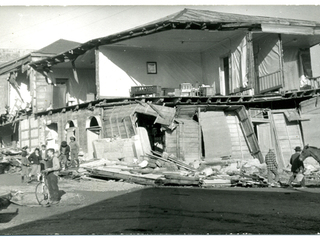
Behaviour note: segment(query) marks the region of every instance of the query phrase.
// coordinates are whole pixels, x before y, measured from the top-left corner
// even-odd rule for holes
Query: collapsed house
[[[69,136],[75,136],[86,160],[108,156],[117,158],[138,157],[144,147],[162,153],[168,153],[186,164],[192,164],[196,160],[202,159],[208,161],[255,159],[262,163],[269,147],[275,148],[280,169],[287,167],[294,147],[311,141],[317,121],[311,120],[316,116],[298,108],[306,101],[313,101],[320,92],[318,78],[313,72],[311,48],[320,42],[320,23],[309,21],[242,15],[190,9],[185,10],[133,29],[72,46],[64,50],[35,58],[30,57],[0,65],[0,75],[4,89],[11,89],[0,106],[3,116],[11,116],[0,125],[2,146],[8,146],[15,141],[18,147],[29,146],[30,150],[43,144],[57,149],[62,140],[69,140]],[[135,135],[145,142],[140,147],[132,148],[132,139]],[[109,139],[118,139],[117,144]]]

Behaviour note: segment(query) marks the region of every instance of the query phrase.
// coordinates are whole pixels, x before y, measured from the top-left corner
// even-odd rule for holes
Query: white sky
[[[81,1],[61,0],[52,1],[51,5],[46,5],[44,0],[40,1],[33,0],[26,1],[22,4],[13,0],[10,1],[2,0],[0,8],[0,48],[28,49],[32,49],[36,50],[46,46],[59,39],[65,39],[82,43],[97,38],[102,37],[141,25],[179,11],[186,7],[200,9],[206,9],[215,11],[254,15],[277,17],[311,20],[320,22],[320,1],[292,1],[288,2],[283,0],[268,2],[269,5],[253,5],[259,0],[253,1],[245,0],[240,3],[229,0],[224,0],[222,5],[212,5],[213,1],[209,1],[211,5],[207,1],[201,0],[195,1],[185,0],[182,5],[178,0],[162,1],[156,5],[151,1],[144,1],[138,0],[128,1],[122,0],[114,1],[117,5],[112,4],[106,5],[105,1],[94,0],[86,1],[82,5]],[[197,1],[197,5],[193,4]]]

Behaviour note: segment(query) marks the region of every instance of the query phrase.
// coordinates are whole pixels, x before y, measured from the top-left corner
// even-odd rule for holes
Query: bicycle
[[[39,204],[40,205],[44,206],[49,204],[49,192],[46,179],[45,176],[46,173],[42,171],[41,173],[40,182],[36,185],[35,192],[36,198]]]

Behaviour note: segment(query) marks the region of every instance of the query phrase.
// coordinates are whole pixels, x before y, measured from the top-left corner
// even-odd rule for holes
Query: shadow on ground
[[[162,234],[180,235],[185,234],[283,234],[317,234],[320,230],[318,223],[320,219],[320,204],[318,198],[319,194],[297,191],[290,192],[219,190],[188,188],[161,187],[159,188],[146,188],[105,200],[71,211],[55,215],[32,222],[27,223],[0,231],[0,235],[86,235],[90,234],[103,235]],[[59,208],[59,206],[53,206],[49,208]]]

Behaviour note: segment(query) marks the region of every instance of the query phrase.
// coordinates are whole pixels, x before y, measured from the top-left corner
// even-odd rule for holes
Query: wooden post
[[[95,52],[95,72],[96,88],[96,99],[100,99],[100,81],[99,68],[100,70],[99,63],[100,65],[99,56],[99,47],[96,47]]]
[[[285,86],[284,76],[283,57],[283,52],[282,43],[281,34],[278,34],[278,39],[279,37],[278,41],[279,47],[279,53],[280,59],[279,57],[280,64],[279,62],[280,66],[280,71],[282,82],[282,90]]]
[[[198,117],[198,132],[199,130],[198,135],[199,136],[198,139],[199,142],[198,147],[198,159],[200,160],[202,156],[202,137],[201,139],[202,135],[201,132],[200,117],[200,108],[198,107],[197,111],[198,115],[197,113]]]

